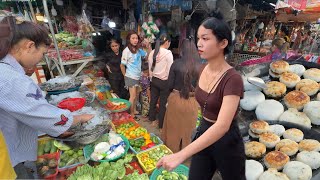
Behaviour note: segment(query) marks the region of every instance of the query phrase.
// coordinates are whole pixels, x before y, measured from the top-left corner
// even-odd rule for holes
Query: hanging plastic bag
[[[79,22],[79,26],[80,28],[78,29],[82,30],[83,33],[89,33],[94,32],[94,29],[92,25],[88,19],[84,10],[82,12],[82,16],[79,21],[78,24]]]

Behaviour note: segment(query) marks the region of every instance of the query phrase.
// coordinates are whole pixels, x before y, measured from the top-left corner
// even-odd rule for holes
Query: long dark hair
[[[224,40],[225,38],[228,42],[228,43],[227,47],[224,50],[224,55],[229,55],[227,54],[231,53],[232,47],[232,38],[231,29],[227,22],[224,21],[223,18],[222,14],[220,12],[216,13],[217,12],[213,12],[209,15],[212,16],[204,20],[201,24],[201,25],[207,29],[211,29],[213,34],[217,39],[220,42]]]
[[[114,42],[118,44],[119,46],[119,54],[121,54],[122,50],[122,46],[121,39],[120,39],[113,37],[111,39],[107,41],[107,46],[108,44],[107,49],[109,49],[113,52],[111,48],[111,43]]]
[[[199,73],[198,69],[200,64],[200,57],[197,51],[197,48],[192,38],[191,37],[187,39],[182,40],[181,57],[180,61],[182,61],[183,85],[181,90],[180,95],[182,98],[187,99],[189,98],[189,93],[195,90],[194,89],[194,88],[198,81],[199,77]]]
[[[160,50],[160,46],[164,44],[164,43],[168,41],[169,42],[171,42],[171,38],[168,36],[166,35],[168,34],[163,34],[157,39],[156,43],[153,56],[153,60],[151,70],[152,71],[154,70],[156,63],[156,57]]]
[[[136,31],[130,30],[127,35],[126,38],[126,42],[127,46],[131,52],[131,53],[135,54],[138,50],[140,47],[140,41],[141,41],[139,36],[138,33],[134,32]],[[134,47],[130,42],[131,35],[132,35],[135,34],[138,36],[138,41],[139,41],[137,45],[137,46]]]
[[[50,39],[48,30],[44,27],[35,23],[26,21],[17,21],[16,17],[10,16],[6,16],[0,23],[0,30],[1,34],[0,41],[0,60],[4,58],[9,52],[12,47],[18,43],[23,39],[27,39],[32,41],[34,42],[36,47],[38,47],[43,44],[49,46],[51,43],[51,39]]]

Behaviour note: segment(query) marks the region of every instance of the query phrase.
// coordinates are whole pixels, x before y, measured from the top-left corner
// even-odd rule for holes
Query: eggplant
[[[48,172],[50,168],[48,166],[44,166],[40,168],[40,175],[43,176]]]
[[[55,159],[52,159],[48,162],[48,166],[51,168],[56,168],[58,163],[57,162]]]
[[[44,166],[48,163],[47,159],[43,158],[38,158],[37,162],[36,160],[36,165],[39,166]]]

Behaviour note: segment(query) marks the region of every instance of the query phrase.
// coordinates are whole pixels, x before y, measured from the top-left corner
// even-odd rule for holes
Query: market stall
[[[255,177],[264,176],[270,172],[263,171],[266,168],[278,168],[277,172],[278,176],[287,176],[291,179],[295,179],[296,175],[288,172],[288,168],[297,161],[307,165],[301,165],[309,170],[306,170],[304,179],[319,179],[319,160],[315,159],[308,161],[302,158],[306,154],[313,154],[313,152],[320,155],[318,152],[320,147],[319,139],[320,135],[319,119],[320,101],[319,86],[317,76],[308,76],[309,72],[320,72],[320,65],[302,60],[295,61],[275,61],[271,63],[264,63],[239,67],[239,71],[243,73],[244,86],[245,90],[244,97],[240,102],[240,111],[238,119],[245,144],[247,160],[256,166],[262,167],[261,171],[255,168],[255,172],[247,168],[248,173]],[[282,156],[287,160],[278,166],[265,161],[275,154],[273,153],[280,153],[274,156]],[[304,143],[314,143],[316,149],[304,149]],[[303,82],[309,82],[314,85],[313,93],[306,90],[310,85]],[[291,131],[302,135],[298,139],[292,138]],[[253,146],[263,148],[258,152],[253,150]],[[288,144],[285,143],[291,143],[292,151],[287,151]],[[275,66],[283,64],[284,69],[280,69]],[[264,140],[267,136],[270,140]]]
[[[110,92],[110,86],[105,78],[99,77],[99,73],[91,69],[86,69],[85,74],[75,78],[71,76],[56,78],[50,80],[40,85],[43,90],[47,91],[47,96],[48,102],[57,107],[70,110],[75,115],[89,113],[96,115],[88,124],[71,128],[75,134],[69,137],[62,139],[45,136],[39,137],[38,144],[38,159],[36,163],[37,169],[35,178],[54,179],[81,179],[110,177],[110,179],[135,179],[139,180],[148,179],[155,179],[159,176],[165,179],[172,177],[183,180],[188,178],[188,168],[182,164],[173,172],[168,172],[161,170],[156,170],[155,165],[160,158],[168,154],[172,154],[172,151],[166,147],[158,136],[148,131],[132,118],[126,111],[132,105],[126,100],[120,99],[114,94]]]

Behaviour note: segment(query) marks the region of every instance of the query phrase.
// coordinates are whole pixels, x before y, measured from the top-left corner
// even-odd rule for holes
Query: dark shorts
[[[130,88],[135,86],[139,86],[140,85],[140,81],[138,80],[133,79],[125,76],[124,78],[125,82],[125,87]]]

